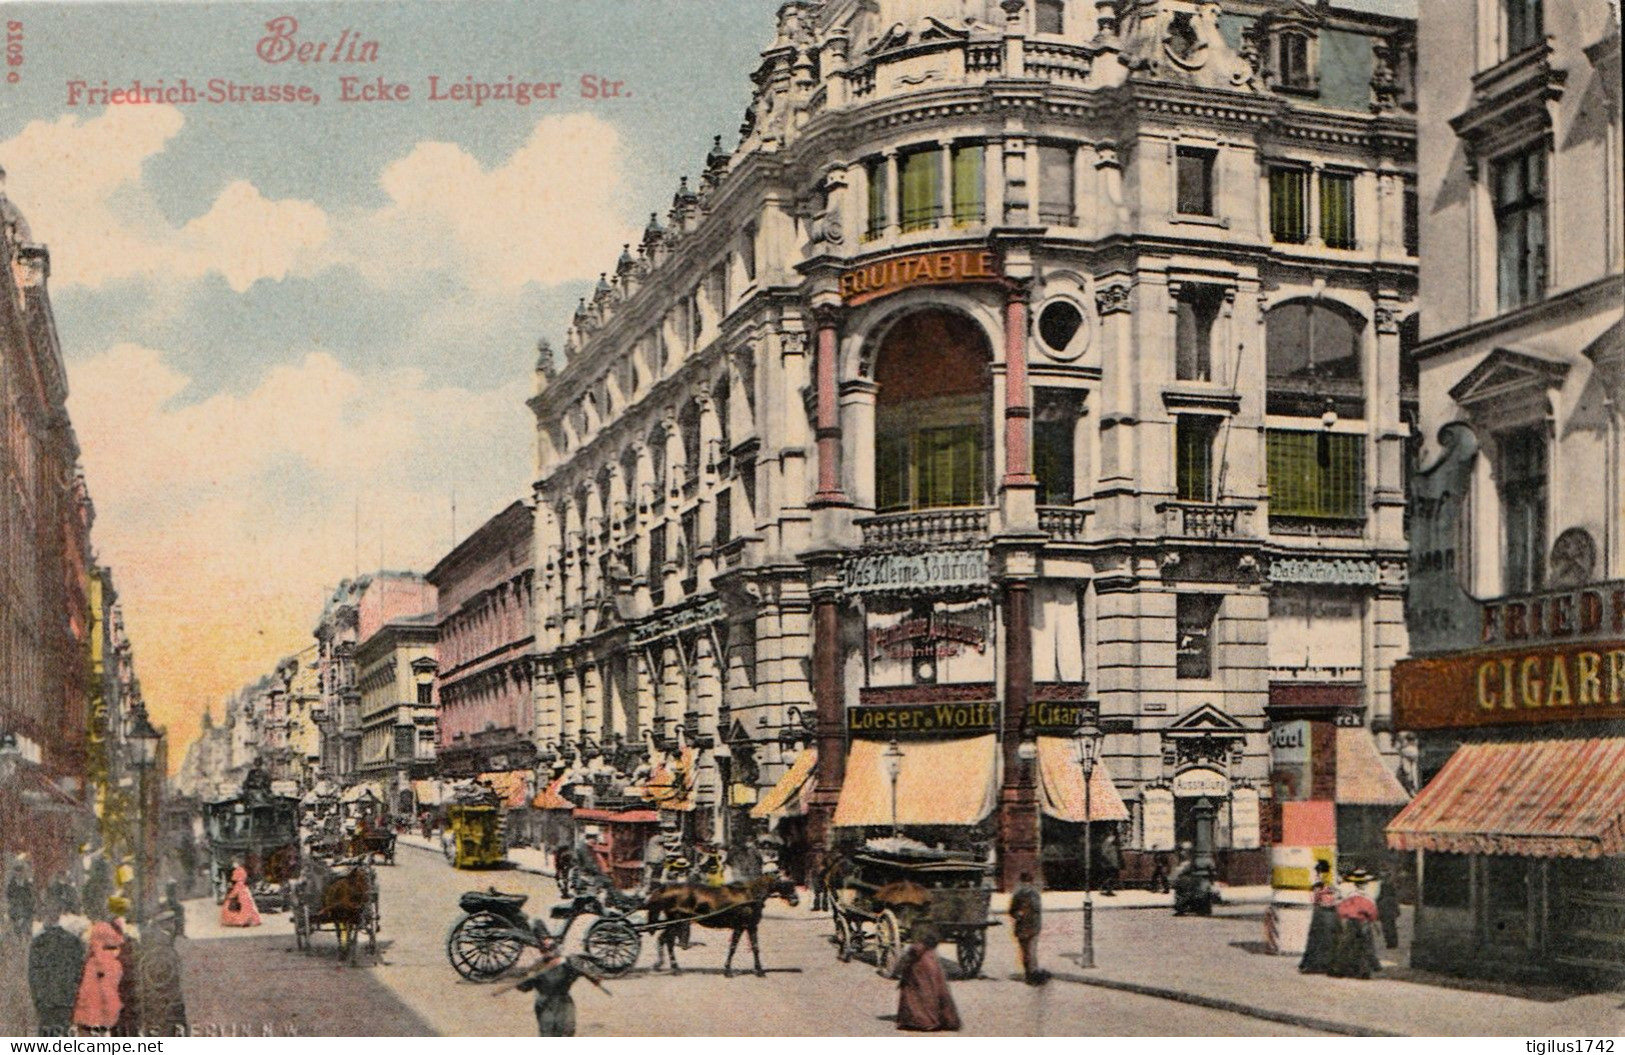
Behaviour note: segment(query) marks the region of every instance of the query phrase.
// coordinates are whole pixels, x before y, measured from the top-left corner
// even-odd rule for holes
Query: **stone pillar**
[[[809,885],[817,883],[822,875],[832,832],[831,824],[844,778],[845,754],[844,712],[844,688],[841,677],[840,604],[837,569],[833,564],[811,568],[816,583],[813,594],[812,690],[816,717],[816,740],[818,756],[814,788],[809,802],[807,824]]]
[[[1026,355],[1028,308],[1030,288],[1027,282],[1015,281],[1008,288],[1005,309],[1005,464],[1004,487],[1035,487],[1037,482],[1031,470],[1031,408],[1028,392]]]
[[[562,700],[560,734],[565,743],[574,744],[578,739],[582,728],[581,721],[581,695],[577,672],[573,669],[566,669],[561,676]]]
[[[643,731],[655,729],[655,718],[658,710],[657,703],[656,688],[650,669],[649,654],[644,648],[634,648],[633,655],[635,686],[636,731],[640,736]]]
[[[1037,876],[1039,863],[1039,829],[1033,763],[1021,760],[1018,752],[1025,730],[1033,693],[1031,583],[1023,578],[1007,580],[1004,585],[1005,659],[1005,692],[1001,738],[1004,778],[1001,793],[999,856],[1001,890],[1013,889],[1023,871]]]
[[[595,661],[586,665],[582,672],[582,690],[580,734],[593,739],[602,746],[606,726],[605,722],[604,693],[599,667]]]
[[[839,414],[838,397],[839,310],[827,305],[814,309],[817,329],[815,374],[816,398],[816,433],[818,457],[818,489],[810,504],[814,507],[843,506],[851,504],[841,484],[841,445],[842,433]]]

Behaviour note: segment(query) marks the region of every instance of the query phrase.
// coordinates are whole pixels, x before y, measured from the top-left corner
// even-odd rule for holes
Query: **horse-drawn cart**
[[[230,887],[232,870],[240,865],[245,871],[258,908],[264,911],[278,911],[288,906],[287,886],[299,873],[299,799],[272,794],[268,773],[257,768],[249,770],[239,796],[210,802],[204,805],[205,828],[210,858],[212,885],[217,902],[223,901]]]
[[[360,938],[365,935],[369,957],[377,958],[377,935],[381,927],[376,874],[367,859],[361,858],[329,865],[317,858],[306,857],[300,878],[292,884],[292,913],[297,947],[308,952],[313,948],[313,934],[324,929],[334,932],[342,958],[354,963]]]
[[[884,974],[890,974],[905,947],[925,925],[933,927],[942,942],[955,944],[961,978],[978,977],[985,958],[987,929],[998,925],[989,915],[991,890],[985,883],[986,865],[969,856],[911,846],[895,840],[884,840],[885,846],[873,843],[843,859],[831,872],[830,890],[838,957],[844,962],[867,951]]]
[[[633,968],[641,950],[640,928],[628,921],[613,902],[607,904],[595,895],[580,895],[551,907],[550,918],[564,921],[560,932],[552,933],[542,919],[529,917],[523,909],[527,896],[500,892],[493,887],[487,891],[471,891],[462,895],[458,903],[464,914],[453,924],[447,938],[447,955],[456,972],[469,981],[482,982],[498,978],[517,963],[525,947],[539,948],[543,938],[553,938],[562,943],[574,921],[584,916],[595,917],[583,939],[583,950],[604,974],[613,978]]]

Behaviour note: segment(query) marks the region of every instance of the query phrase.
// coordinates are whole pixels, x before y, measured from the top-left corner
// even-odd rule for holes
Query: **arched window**
[[[679,416],[679,426],[683,455],[685,484],[698,479],[701,471],[704,458],[701,449],[701,412],[697,401],[690,400],[682,409]]]
[[[1341,417],[1364,417],[1360,347],[1366,321],[1351,311],[1322,301],[1296,300],[1277,306],[1266,314],[1266,344],[1269,414],[1311,417],[1322,416],[1330,400]]]
[[[657,507],[664,501],[667,486],[666,473],[667,436],[664,426],[658,424],[652,431],[648,440],[648,445],[651,467],[651,498]]]
[[[1420,313],[1413,313],[1402,322],[1399,329],[1399,372],[1401,393],[1415,398],[1419,385],[1419,364],[1416,358],[1416,347],[1420,343],[1419,330]]]
[[[990,387],[987,368],[992,356],[984,334],[970,320],[951,312],[933,309],[911,314],[894,325],[883,340],[877,354],[874,378],[878,386],[875,429],[876,503],[879,512],[982,504],[986,502]]]

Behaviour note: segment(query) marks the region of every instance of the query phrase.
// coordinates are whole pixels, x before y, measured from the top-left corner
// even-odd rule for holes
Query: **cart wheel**
[[[641,952],[641,937],[634,927],[620,917],[606,917],[595,921],[585,934],[584,949],[587,955],[597,963],[606,975],[614,977],[623,974],[634,966]]]
[[[882,912],[877,921],[875,929],[876,952],[876,961],[881,974],[889,977],[893,974],[902,950],[902,934],[899,922],[895,914],[889,909]]]
[[[851,943],[851,928],[845,917],[838,914],[834,917],[835,939],[837,947],[837,958],[839,962],[849,962],[852,954]]]
[[[486,981],[495,979],[517,963],[523,948],[523,941],[502,918],[490,912],[478,912],[463,917],[453,927],[447,939],[447,953],[453,967],[463,977],[472,981]]]
[[[961,978],[970,979],[979,977],[985,959],[986,933],[978,929],[961,932],[956,943],[958,964]]]

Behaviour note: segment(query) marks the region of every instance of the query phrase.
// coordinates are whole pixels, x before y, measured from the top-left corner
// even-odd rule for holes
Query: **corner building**
[[[734,153],[718,148],[579,308],[560,355],[544,344],[537,374],[538,739],[543,758],[591,756],[653,773],[642,795],[718,840],[769,825],[785,839],[787,869],[815,870],[832,842],[890,831],[992,852],[1004,883],[1041,867],[1050,886],[1076,885],[1084,816],[1121,832],[1126,879],[1142,879],[1210,813],[1221,879],[1262,882],[1281,798],[1338,800],[1352,832],[1381,832],[1361,812],[1398,807],[1385,670],[1404,651],[1405,475],[1416,388],[1400,361],[1416,298],[1410,21],[1297,3],[829,0],[783,4]],[[1105,736],[1087,794],[1070,734],[1095,722]],[[1271,756],[1271,727],[1295,723],[1306,749],[1285,766]],[[894,814],[886,754],[894,736],[901,751]]]

